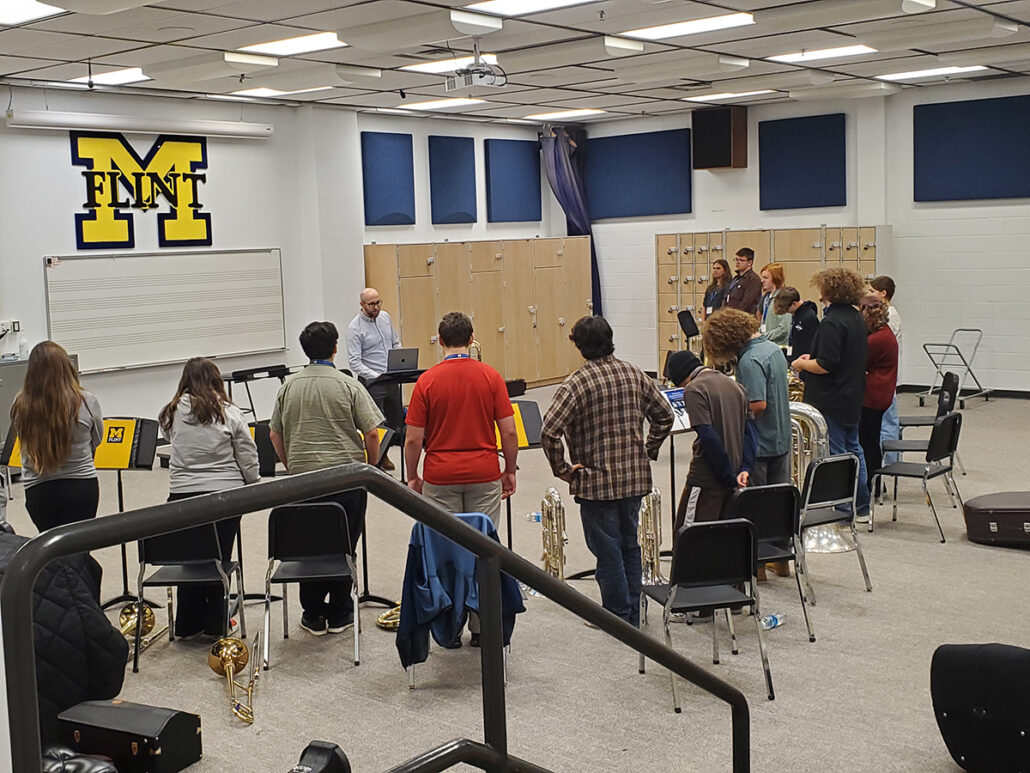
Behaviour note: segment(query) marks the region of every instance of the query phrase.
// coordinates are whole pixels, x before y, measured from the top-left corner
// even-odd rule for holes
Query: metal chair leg
[[[874,530],[875,512],[879,497],[877,496],[873,496],[870,501],[868,532],[872,533]],[[874,473],[871,483],[871,490],[875,493],[882,480],[880,475]]]
[[[757,578],[752,579],[752,589],[755,600],[753,607],[754,617],[758,638],[758,643],[768,690],[768,699],[771,701],[775,699],[770,667],[766,650],[761,622],[761,617],[759,609],[759,605],[757,585]]]
[[[670,671],[670,675],[672,690],[674,709],[675,713],[681,713],[681,707],[679,698],[675,672]],[[667,646],[671,649],[672,645],[669,617],[669,609],[666,607],[663,617],[665,636]]]
[[[282,605],[283,627],[283,638],[288,640],[289,636],[288,607],[288,592],[287,594],[288,585],[285,583],[282,584]]]
[[[734,625],[732,618],[732,614],[730,609],[726,607],[725,613],[727,624],[731,638],[731,652],[734,656],[739,654]]]
[[[816,606],[817,602],[813,587],[809,575],[805,553],[803,544],[805,536],[801,535],[798,540],[798,558],[797,565],[801,567],[804,576],[805,586],[807,590],[807,597],[812,606]]]
[[[892,521],[897,522],[897,502],[898,482],[898,478],[894,477],[893,487],[892,508]]]
[[[802,588],[798,563],[799,562],[795,561],[795,576],[796,580],[803,613],[807,628],[810,642],[815,642],[816,638],[814,632],[813,626],[810,619],[805,596]]]
[[[172,587],[170,586],[166,588],[167,594],[169,641],[174,641],[174,616],[173,593]]]
[[[647,624],[647,600],[645,595],[642,592],[639,599],[640,611],[640,618],[642,627]],[[645,656],[640,652],[638,662],[638,673],[643,674],[645,673]]]
[[[922,486],[926,499],[926,501],[931,510],[938,528],[941,538],[941,544],[945,543],[946,541],[940,521],[931,497],[928,490],[926,478],[922,479]]]
[[[851,526],[852,537],[855,543],[857,553],[867,592],[871,592],[872,588],[864,556],[853,521],[852,521]]]
[[[955,455],[955,460],[959,467],[963,476],[967,474],[963,463],[960,456],[956,450]]]
[[[718,665],[720,661],[719,656],[717,636],[717,617],[716,610],[712,610],[712,642],[713,664]]]
[[[961,495],[960,491],[954,478],[951,472],[946,475],[950,478],[952,486],[954,487],[956,498],[958,499],[959,503],[964,505],[964,501]]]
[[[355,581],[352,586],[353,618],[354,616],[353,636],[354,658],[354,665],[358,666],[360,662],[359,642],[360,638],[359,596],[357,590],[357,584]]]
[[[237,571],[237,585],[239,605],[238,611],[240,619],[240,634],[242,639],[246,640],[247,635],[244,609],[246,596],[245,591],[242,570],[242,565],[238,564]],[[231,629],[227,627],[227,632]]]
[[[407,667],[408,686],[409,690],[415,690],[414,665],[411,665]]]
[[[269,670],[270,664],[270,645],[269,645],[271,601],[271,594],[270,583],[266,579],[265,588],[264,610],[263,621],[263,655],[262,666],[265,671]]]

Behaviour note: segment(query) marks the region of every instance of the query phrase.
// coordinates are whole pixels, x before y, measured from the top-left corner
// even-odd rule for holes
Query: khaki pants
[[[424,496],[452,513],[481,513],[487,515],[496,527],[500,517],[502,485],[500,479],[492,482],[468,484],[453,484],[439,485],[423,482],[423,492]],[[478,614],[470,613],[468,626],[470,632],[479,634],[480,630]]]

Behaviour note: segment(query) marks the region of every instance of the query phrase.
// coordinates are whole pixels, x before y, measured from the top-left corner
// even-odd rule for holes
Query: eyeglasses
[[[381,300],[377,300],[377,301],[366,302],[362,301],[363,305],[375,307],[381,306],[382,305],[382,301]]]

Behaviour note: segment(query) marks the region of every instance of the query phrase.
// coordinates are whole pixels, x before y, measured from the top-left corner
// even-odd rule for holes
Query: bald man
[[[378,290],[366,287],[359,296],[360,311],[349,323],[346,336],[348,366],[354,375],[364,383],[376,404],[384,414],[387,426],[399,432],[403,428],[404,418],[400,386],[396,384],[384,385],[371,383],[387,370],[388,350],[402,346],[399,337],[392,324],[389,314],[382,309],[382,303]],[[383,469],[392,470],[394,466],[388,458],[383,465]]]

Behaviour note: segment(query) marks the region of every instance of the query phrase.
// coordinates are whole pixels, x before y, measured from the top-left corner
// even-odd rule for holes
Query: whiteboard
[[[48,336],[79,357],[80,372],[89,373],[181,362],[195,356],[215,357],[285,349],[285,323],[280,249],[46,257],[44,264]]]

